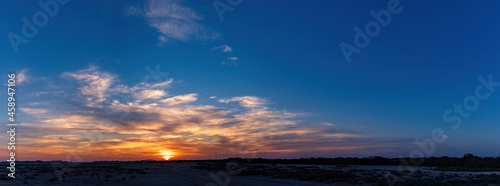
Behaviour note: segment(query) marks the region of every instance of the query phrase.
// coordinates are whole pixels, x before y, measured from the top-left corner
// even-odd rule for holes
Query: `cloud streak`
[[[115,80],[115,75],[108,73],[104,73],[97,71],[97,66],[90,66],[89,68],[81,70],[77,72],[66,72],[61,76],[71,78],[78,80],[81,85],[80,90],[82,95],[86,97],[89,106],[94,106],[106,100],[109,95],[108,92],[109,89]]]
[[[51,108],[22,108],[23,113],[36,116],[45,115],[41,118],[21,124],[32,131],[20,141],[22,146],[31,146],[20,151],[28,159],[64,159],[68,152],[74,151],[84,143],[92,146],[92,151],[83,156],[83,161],[100,160],[117,160],[162,159],[159,152],[167,150],[176,154],[177,159],[191,159],[210,158],[214,152],[226,152],[232,156],[249,157],[253,154],[259,157],[290,157],[313,153],[319,154],[328,152],[334,154],[347,154],[354,151],[358,152],[373,151],[373,147],[385,149],[395,147],[394,143],[400,143],[400,147],[411,143],[387,141],[340,129],[329,123],[304,123],[297,118],[304,116],[302,112],[278,111],[270,109],[270,99],[253,96],[241,96],[218,99],[214,102],[215,96],[210,99],[211,104],[200,101],[197,93],[171,95],[166,92],[172,88],[173,79],[157,83],[144,82],[130,87],[119,83],[119,76],[108,72],[100,71],[95,65],[91,67],[73,72],[65,72],[61,77],[67,81],[77,81],[76,91],[69,88],[64,92],[70,92],[71,107],[55,110]],[[101,137],[91,140],[87,139],[89,135]]]
[[[224,53],[228,52],[232,52],[233,51],[232,47],[231,47],[227,45],[220,45],[222,46],[217,46],[212,49],[215,50],[219,50]]]
[[[148,21],[149,25],[157,30],[161,34],[157,37],[160,45],[174,40],[188,42],[191,40],[208,40],[217,39],[220,34],[208,28],[204,25],[200,23],[204,18],[193,10],[193,9],[185,7],[173,1],[154,0],[150,0],[142,7],[132,6],[125,10],[126,15],[136,15],[143,16]]]
[[[28,78],[27,73],[27,69],[24,69],[22,70],[18,73],[16,75],[16,83],[19,84],[29,83],[31,81]]]
[[[48,112],[48,110],[47,109],[31,108],[20,108],[21,110],[22,111],[29,114],[44,114]]]

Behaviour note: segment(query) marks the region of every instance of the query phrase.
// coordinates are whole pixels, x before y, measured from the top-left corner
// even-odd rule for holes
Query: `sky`
[[[254,158],[351,157],[383,156],[387,157],[446,156],[460,157],[466,153],[495,157],[499,156],[500,103],[500,54],[496,50],[500,48],[499,1],[448,1],[430,2],[414,0],[339,1],[286,1],[242,0],[238,1],[150,0],[143,1],[93,0],[57,0],[25,1],[5,0],[0,13],[0,51],[2,84],[5,89],[9,73],[16,73],[16,117],[18,124],[16,157],[20,160],[69,160],[73,161],[167,159],[201,159],[237,157]],[[7,105],[7,93],[0,94],[1,104]],[[0,121],[8,122],[8,114],[1,114]],[[0,153],[8,157],[8,149],[1,148]],[[1,135],[0,139],[7,143],[8,135]]]

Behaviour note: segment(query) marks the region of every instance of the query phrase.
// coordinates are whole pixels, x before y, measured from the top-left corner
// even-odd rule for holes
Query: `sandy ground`
[[[112,163],[108,164],[104,163],[98,164],[94,163],[90,164],[80,164],[75,167],[69,167],[62,170],[55,170],[53,166],[49,164],[31,165],[21,165],[17,166],[16,179],[12,180],[0,179],[0,185],[83,185],[148,185],[224,185],[224,183],[230,183],[227,185],[281,185],[285,186],[296,185],[327,185],[324,184],[286,179],[274,179],[270,177],[254,176],[229,176],[227,181],[226,177],[220,176],[215,179],[210,176],[210,171],[196,169],[192,168],[197,163],[132,163],[126,162],[121,164]],[[56,175],[61,172],[60,177]]]
[[[262,165],[256,164],[247,166],[248,169],[252,166],[258,167],[262,170],[283,170],[287,171],[316,169],[317,170],[339,170],[357,175],[360,181],[352,182],[337,182],[323,183],[311,181],[300,181],[293,178],[287,179],[273,178],[273,175],[265,176],[256,175],[252,176],[241,176],[229,175],[222,171],[215,171],[193,168],[200,163],[192,162],[171,162],[167,163],[127,162],[89,163],[81,163],[74,167],[65,167],[61,168],[50,163],[41,162],[43,163],[19,164],[17,167],[16,179],[10,180],[3,177],[0,180],[0,185],[115,185],[199,185],[206,186],[229,185],[247,186],[254,185],[264,186],[267,185],[287,186],[294,185],[351,185],[354,183],[361,185],[373,185],[376,183],[369,183],[361,181],[365,178],[372,177],[378,177],[378,179],[385,179],[382,175],[391,171],[396,171],[401,167],[395,166],[354,166],[340,167],[332,165]],[[406,177],[411,178],[416,175],[426,178],[432,178],[441,176],[456,179],[464,179],[468,177],[473,177],[477,174],[499,174],[499,172],[449,172],[435,171],[431,168],[423,167],[413,167],[412,171]]]

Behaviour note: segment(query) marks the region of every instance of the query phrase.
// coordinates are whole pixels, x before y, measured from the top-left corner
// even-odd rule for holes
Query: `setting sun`
[[[175,155],[175,153],[169,150],[160,150],[160,152],[159,150],[161,157],[162,155],[165,160],[169,160],[171,158]]]

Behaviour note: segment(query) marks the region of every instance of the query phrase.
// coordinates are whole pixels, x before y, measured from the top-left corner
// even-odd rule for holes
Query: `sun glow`
[[[161,157],[162,155],[165,160],[169,160],[171,158],[175,155],[175,153],[169,150],[160,150],[160,152],[159,150]]]

